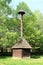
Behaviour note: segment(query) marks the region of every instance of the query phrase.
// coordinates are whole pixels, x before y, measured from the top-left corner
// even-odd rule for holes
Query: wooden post
[[[23,37],[23,15],[21,15],[21,40]]]
[[[21,10],[17,13],[20,14],[21,18],[21,40],[23,37],[23,15],[26,13],[22,10]]]

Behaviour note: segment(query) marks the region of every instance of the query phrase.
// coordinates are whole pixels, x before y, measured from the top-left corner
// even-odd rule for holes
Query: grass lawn
[[[38,57],[40,58],[31,58],[19,59],[14,59],[11,57],[0,57],[0,65],[43,65],[43,56]]]

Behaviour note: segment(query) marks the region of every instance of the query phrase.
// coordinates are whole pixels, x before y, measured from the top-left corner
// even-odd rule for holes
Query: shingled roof
[[[31,49],[32,48],[27,41],[23,38],[19,40],[12,48],[12,49],[17,48],[27,48]]]

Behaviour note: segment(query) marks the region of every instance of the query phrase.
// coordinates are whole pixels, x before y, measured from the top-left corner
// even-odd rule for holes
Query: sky
[[[35,12],[33,11],[38,10],[43,14],[43,0],[12,0],[12,3],[11,1],[10,6],[14,8],[15,10],[17,6],[21,1],[22,3],[22,1],[26,3],[31,10],[31,11]]]

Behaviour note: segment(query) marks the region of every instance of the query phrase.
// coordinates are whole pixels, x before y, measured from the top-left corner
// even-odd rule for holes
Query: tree
[[[42,41],[43,37],[43,15],[40,11],[36,10],[34,13],[36,17],[36,20],[38,29],[40,29],[41,34],[40,37],[39,41],[40,40],[39,44],[40,42],[40,49],[43,50],[43,39]]]
[[[10,0],[5,1],[7,0],[0,0],[0,46],[4,46],[6,42],[6,46],[7,45],[7,41],[8,42],[6,38],[7,26],[6,27],[7,17],[9,20],[8,15],[11,14],[11,8],[9,7],[9,3],[12,1]]]
[[[17,32],[17,23],[16,25],[17,20],[13,18],[13,16],[10,15],[13,15],[12,14],[12,9],[13,8],[9,7],[9,5],[11,1],[12,0],[0,0],[0,46],[6,48],[6,47],[10,47],[14,44],[15,44],[17,39],[18,39],[19,36]],[[12,17],[8,17],[10,16],[9,15],[11,16]]]
[[[9,2],[10,4],[11,0],[0,0],[0,16],[5,16],[6,14],[6,16],[10,14],[11,14],[11,8],[9,6]]]
[[[43,16],[41,12],[37,10],[35,11],[34,12],[34,13],[36,17],[38,26],[43,34]]]
[[[20,37],[20,18],[19,18],[20,16],[18,16],[18,11],[22,9],[25,11],[26,14],[24,15],[24,17],[23,17],[23,34],[25,38],[31,45],[33,47],[33,49],[37,49],[42,47],[42,44],[41,43],[43,43],[42,39],[43,39],[43,36],[41,32],[41,30],[39,25],[37,21],[40,21],[38,19],[40,19],[40,18],[37,19],[37,17],[36,14],[32,12],[29,7],[27,6],[27,4],[23,2],[19,3],[19,5],[17,5],[17,8],[15,10],[14,9],[12,10],[12,8],[9,7],[10,0],[6,1],[6,0],[2,0],[2,1],[0,1],[0,3],[5,3],[3,5],[1,4],[1,6],[0,6],[0,46],[3,46],[3,47],[9,47],[10,46],[10,47],[15,44]],[[12,15],[10,18],[9,15]],[[5,5],[3,6],[3,5]]]

